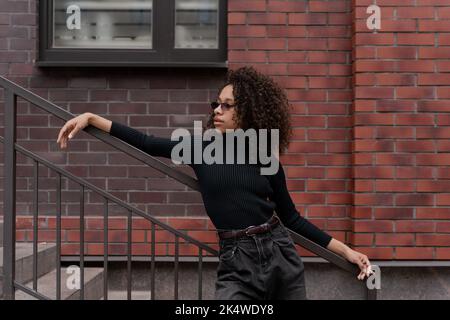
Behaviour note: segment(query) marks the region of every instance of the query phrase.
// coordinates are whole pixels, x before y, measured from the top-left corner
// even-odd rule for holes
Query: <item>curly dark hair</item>
[[[226,76],[226,83],[218,90],[218,96],[224,87],[231,84],[233,88],[233,94],[236,106],[234,120],[240,128],[244,130],[252,128],[256,130],[263,129],[279,129],[279,148],[280,154],[286,152],[292,132],[290,117],[290,106],[285,92],[273,79],[268,76],[257,71],[254,67],[249,66],[245,66],[235,70],[229,70]],[[209,129],[214,128],[214,112],[211,112],[204,129]]]

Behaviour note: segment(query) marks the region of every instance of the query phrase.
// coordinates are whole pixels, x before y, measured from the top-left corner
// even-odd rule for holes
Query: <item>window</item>
[[[40,43],[38,65],[43,66],[197,66],[226,67],[226,0],[82,0],[78,1],[62,0],[42,0],[40,4]]]

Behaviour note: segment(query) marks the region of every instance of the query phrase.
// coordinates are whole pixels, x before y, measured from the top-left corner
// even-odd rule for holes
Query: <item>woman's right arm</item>
[[[104,118],[95,114],[91,113],[86,113],[89,115],[88,120],[88,124],[89,124],[98,128],[108,133],[109,133],[112,125],[112,121]]]
[[[89,125],[94,126],[143,151],[153,156],[157,156],[171,158],[171,154],[173,147],[179,143],[178,141],[173,141],[167,138],[158,137],[151,135],[147,135],[135,129],[114,121],[109,120],[95,114],[87,112],[89,113],[84,113],[66,122],[60,131],[56,142],[61,144],[61,148],[65,148],[67,146],[67,142],[74,137],[76,133]]]

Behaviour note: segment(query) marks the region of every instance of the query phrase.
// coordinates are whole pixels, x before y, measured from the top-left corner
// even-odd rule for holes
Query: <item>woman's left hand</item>
[[[363,280],[365,276],[369,277],[370,275],[374,273],[374,271],[372,270],[370,262],[367,256],[359,252],[349,248],[345,254],[345,258],[349,261],[358,265],[361,271],[357,277],[359,280]]]

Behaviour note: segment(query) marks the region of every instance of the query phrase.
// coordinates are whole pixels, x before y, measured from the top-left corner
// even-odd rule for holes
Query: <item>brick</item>
[[[228,29],[228,36],[233,37],[250,37],[248,38],[257,37],[266,37],[267,33],[266,30],[266,26],[242,26],[238,25],[240,26],[229,26]]]
[[[228,24],[230,25],[241,24],[245,24],[247,15],[244,13],[234,12],[232,12],[228,14]]]
[[[450,85],[450,76],[449,76],[445,74],[433,74],[429,73],[431,74],[419,74],[418,77],[418,82],[417,84],[421,86],[432,85]]]
[[[375,242],[377,246],[413,246],[414,244],[414,235],[412,234],[401,234],[397,233],[393,234],[385,233],[380,233],[376,234]]]
[[[353,218],[358,219],[368,219],[372,218],[372,209],[368,207],[354,207],[353,209],[352,216]]]
[[[355,44],[358,45],[373,45],[371,46],[380,45],[394,45],[395,37],[394,38],[394,33],[382,33],[372,34],[356,33],[355,36]],[[360,50],[359,46],[356,50]]]
[[[247,17],[247,22],[250,24],[256,24],[273,25],[282,24],[280,25],[285,25],[287,21],[287,14],[283,13],[276,13],[271,12],[267,13],[249,13]]]
[[[396,143],[396,151],[399,152],[434,152],[435,150],[434,144],[433,141],[400,141]]]
[[[271,12],[302,12],[306,10],[306,3],[302,2],[292,1],[275,1],[269,0],[269,1],[267,5],[267,10]]]
[[[266,9],[266,3],[258,0],[249,0],[244,2],[239,0],[230,0],[228,3],[228,8],[229,12],[236,12],[234,11],[241,12],[239,11],[248,12],[252,12],[265,11]]]
[[[276,50],[285,49],[286,47],[286,41],[283,39],[275,39],[272,38],[268,39],[249,39],[248,42],[248,47],[249,49],[262,50]]]
[[[397,178],[402,179],[427,179],[433,178],[434,174],[432,168],[424,167],[398,167],[397,170]]]
[[[376,78],[376,83],[381,86],[412,86],[416,84],[416,76],[414,75],[398,74],[393,74],[387,73],[389,74],[377,74],[373,76]]]
[[[422,19],[430,19],[434,18],[434,7],[408,7],[404,6],[406,7],[398,7],[397,10],[397,19],[410,19],[415,18],[419,19],[419,23],[423,21]]]
[[[317,180],[309,180],[307,184],[307,189],[311,191],[343,191],[347,188],[344,181],[337,181],[333,180],[329,181]]]
[[[354,143],[354,150],[357,152],[393,152],[394,150],[394,143],[393,141],[381,140],[376,141],[378,140],[366,141],[362,140]]]
[[[435,97],[434,90],[433,88],[419,87],[398,87],[400,88],[396,88],[396,94],[397,98],[402,99],[432,99]]]
[[[450,260],[450,248],[436,248],[435,258],[439,260]]]
[[[346,192],[341,192],[343,193],[339,193],[329,194],[328,197],[328,202],[332,205],[350,205],[352,202],[352,196],[350,193]]]
[[[421,114],[397,114],[396,117],[396,125],[407,126],[425,126],[423,125],[433,126],[434,124],[434,119],[433,115]],[[401,128],[404,129],[406,128]]]
[[[375,218],[380,220],[387,219],[412,219],[414,214],[414,210],[411,208],[375,208]]]
[[[448,20],[430,21],[432,20],[420,20],[418,21],[419,25],[419,29],[418,27],[419,32],[447,32],[450,28],[450,21]]]
[[[417,208],[417,218],[426,219],[450,219],[450,209],[446,208]]]
[[[311,204],[324,203],[325,201],[325,194],[321,193],[317,193],[299,194],[291,192],[291,197],[294,202],[298,204]]]
[[[357,204],[372,205],[376,206],[381,205],[393,205],[394,203],[393,196],[390,194],[384,194],[376,193],[372,194],[356,193],[354,196],[354,203]]]
[[[376,133],[377,134],[373,134],[374,137],[384,139],[389,138],[410,139],[414,138],[414,132],[413,128],[401,127],[378,127]],[[407,143],[406,144],[410,143],[410,141],[398,141],[396,146],[401,148],[403,143]],[[425,144],[421,144],[421,146],[426,146],[426,142]],[[415,141],[411,141],[412,144],[416,143]]]
[[[417,55],[417,49],[414,47],[381,47],[377,48],[377,57],[380,59],[416,59]]]
[[[375,247],[377,248],[372,247],[354,246],[353,249],[362,253],[368,256],[369,260],[390,260],[394,258],[394,249],[389,247]]]
[[[383,114],[379,113],[381,114],[356,114],[355,117],[355,124],[358,125],[393,125],[394,123],[394,118],[392,114]]]
[[[400,194],[396,196],[396,204],[399,206],[412,206],[416,205],[421,206],[428,206],[433,204],[433,195],[431,194]]]
[[[361,87],[356,90],[356,98],[363,98],[368,99],[372,98],[383,99],[393,98],[394,96],[394,88],[385,88],[365,87]],[[396,91],[400,90],[402,88],[397,88]]]
[[[417,234],[416,237],[416,245],[419,246],[449,246],[450,242],[450,235],[440,234]]]
[[[268,37],[292,38],[307,37],[307,30],[305,26],[274,26],[270,25],[265,27],[268,29],[266,33]],[[303,54],[300,52],[295,52],[295,54]]]
[[[323,13],[315,13],[312,12],[308,13],[289,13],[288,16],[288,24],[291,25],[325,25],[327,20],[327,14]]]
[[[358,246],[372,246],[374,241],[374,235],[372,234],[364,234],[360,233],[354,234],[352,233],[350,236],[350,241],[353,245]]]
[[[326,50],[327,48],[327,41],[324,39],[313,39],[309,38],[301,39],[295,38],[291,38],[289,39],[288,40],[288,50],[292,51],[293,50]],[[312,52],[309,54],[318,54],[321,52]],[[336,52],[333,53],[336,54]]]
[[[450,55],[450,48],[444,47],[431,48],[423,47],[419,47],[419,58],[422,59],[447,59]]]
[[[354,228],[355,232],[393,232],[393,222],[388,220],[373,220],[369,221],[355,221],[355,226]]]
[[[394,172],[395,174],[394,168],[390,167],[371,167],[359,166],[354,168],[354,174],[355,178],[363,178],[367,179],[371,178],[384,179],[394,178]]]
[[[229,59],[233,61],[234,61],[243,62],[241,61],[250,62],[266,62],[266,52],[262,51],[230,51],[229,54]]]
[[[395,230],[398,232],[413,232],[417,233],[428,232],[434,232],[435,230],[435,223],[432,221],[410,220],[403,220],[401,221],[396,221],[395,224]]]
[[[208,243],[214,243],[218,242],[219,239],[217,235],[217,232],[213,231],[205,231],[201,230],[203,231],[188,231],[188,235],[193,238],[201,242]]]
[[[395,251],[396,255],[395,256],[396,259],[409,259],[413,260],[426,259],[433,259],[434,257],[434,251],[435,249],[431,247],[418,247],[414,248],[402,247],[398,247]]]
[[[400,45],[413,45],[417,46],[426,45],[434,45],[435,41],[434,36],[434,34],[430,33],[423,33],[419,34],[415,33],[407,34],[409,33],[400,33],[398,34],[397,35],[397,44]]]
[[[326,1],[313,0],[309,1],[309,8],[310,12],[345,12],[349,10],[348,8],[349,2],[341,1],[335,1],[331,2],[327,1]]]
[[[418,154],[416,157],[416,164],[419,165],[435,165],[439,166],[448,165],[448,164],[450,160],[450,155],[446,154],[442,154],[436,155],[430,154],[424,155]]]

